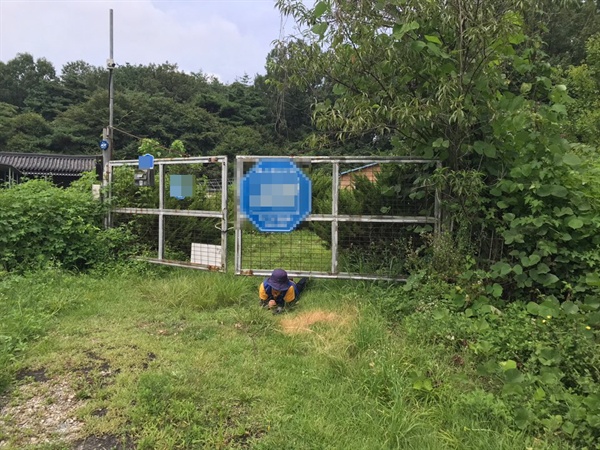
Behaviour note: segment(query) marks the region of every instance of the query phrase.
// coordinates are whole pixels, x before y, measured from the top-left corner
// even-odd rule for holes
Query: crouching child
[[[275,269],[272,273],[270,277],[266,278],[259,286],[259,290],[260,306],[264,308],[272,309],[274,314],[278,314],[282,312],[286,306],[290,306],[294,305],[298,302],[300,294],[304,289],[308,280],[307,278],[301,278],[297,283],[288,278],[287,272],[282,269]]]

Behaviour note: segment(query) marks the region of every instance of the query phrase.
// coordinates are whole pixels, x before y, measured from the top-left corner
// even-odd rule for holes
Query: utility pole
[[[114,116],[113,112],[114,98],[114,92],[113,71],[115,67],[113,48],[113,10],[109,9],[109,58],[107,61],[107,66],[109,74],[109,120],[108,127],[103,129],[103,139],[100,144],[102,150],[103,160],[103,168],[102,185],[106,196],[106,188],[110,189],[109,184],[109,163],[112,159],[114,142],[113,123]],[[105,228],[111,227],[111,214],[109,209],[105,218],[104,223]]]
[[[109,163],[112,159],[114,140],[113,126],[114,116],[114,90],[113,71],[115,67],[113,45],[113,10],[110,8],[109,17],[109,46],[110,44],[109,58],[107,61],[107,66],[109,74],[109,120],[108,127],[103,129],[103,140],[109,144],[105,150],[103,147],[103,186],[108,185],[109,169]]]

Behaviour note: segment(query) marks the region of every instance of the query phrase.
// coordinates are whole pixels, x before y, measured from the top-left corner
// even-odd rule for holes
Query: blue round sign
[[[105,140],[101,140],[103,141],[100,141],[99,145],[102,150],[107,150],[109,147],[109,142]]]
[[[289,159],[266,159],[258,162],[244,177],[241,182],[241,212],[262,232],[291,232],[311,213],[312,199],[312,193],[311,180]]]

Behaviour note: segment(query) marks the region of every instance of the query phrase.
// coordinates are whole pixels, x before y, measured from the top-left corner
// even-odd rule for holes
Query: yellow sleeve
[[[291,302],[295,300],[295,290],[293,285],[289,287],[284,297],[284,301],[287,303]]]
[[[259,288],[259,299],[263,301],[268,300],[268,296],[264,288],[264,285],[261,281]]]

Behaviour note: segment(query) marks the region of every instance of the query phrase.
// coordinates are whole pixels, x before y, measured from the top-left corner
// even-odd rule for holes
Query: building
[[[381,167],[379,163],[376,162],[342,172],[340,174],[339,185],[341,189],[354,188],[354,179],[357,177],[363,177],[367,178],[370,182],[375,182],[377,177],[381,170]]]
[[[24,153],[0,152],[0,183],[20,183],[23,179],[38,178],[46,179],[58,186],[66,187],[73,181],[79,179],[84,172],[95,171],[100,178],[102,171],[102,155],[71,155]]]

